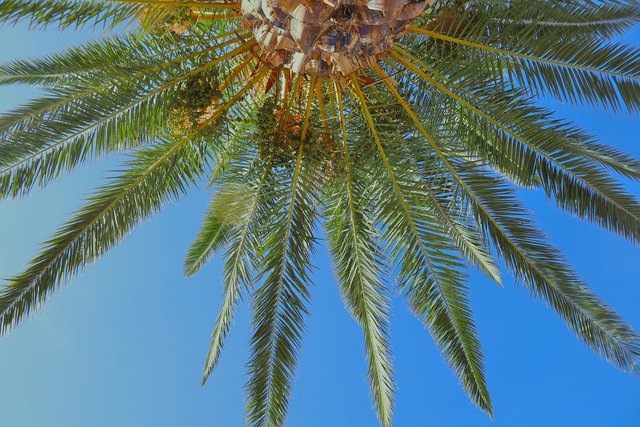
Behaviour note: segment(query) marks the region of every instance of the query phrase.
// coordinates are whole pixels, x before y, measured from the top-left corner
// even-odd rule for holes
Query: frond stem
[[[456,170],[435,140],[426,129],[413,110],[390,81],[388,79],[389,75],[382,70],[376,63],[372,68],[380,77],[385,83],[393,95],[404,110],[410,117],[412,121],[431,146],[441,160],[458,181],[459,177]],[[458,226],[431,191],[427,188],[427,193],[444,220],[448,223],[452,230],[458,230]],[[492,279],[502,286],[501,279],[495,269],[488,266],[484,266],[484,270],[489,273]],[[466,239],[464,233],[456,231],[461,238]]]
[[[537,56],[525,54],[495,47],[450,36],[415,26],[409,25],[409,31],[416,34],[424,35],[453,43],[492,52],[496,54],[510,56],[524,60],[545,63],[551,65],[577,69],[590,72],[604,74],[622,78],[638,80],[640,76],[614,72],[593,67],[576,64],[567,62],[544,58]]]
[[[601,191],[596,184],[587,181],[583,178],[561,164],[554,157],[543,151],[525,139],[517,133],[499,122],[487,113],[481,110],[428,75],[422,70],[399,54],[398,52],[405,52],[397,46],[390,52],[390,56],[394,58],[413,72],[462,105],[485,119],[494,125],[546,159],[559,167],[566,173],[584,185],[591,188],[595,189],[599,195],[618,208],[633,217],[639,220],[636,215]],[[420,66],[436,75],[436,72],[423,62],[419,62]],[[443,79],[447,79],[442,76]]]
[[[219,63],[244,51],[252,47],[257,42],[252,40],[244,44],[220,57],[219,57],[208,63],[183,75],[179,78],[172,81],[156,89],[144,96],[130,103],[97,122],[92,123],[81,130],[67,137],[37,151],[4,169],[0,171],[0,176],[18,168],[22,165],[56,147],[62,145],[68,141],[98,126],[107,122],[128,109],[176,85],[192,76],[207,70]]]
[[[156,66],[146,70],[137,72],[127,76],[127,77],[101,89],[107,90],[112,88],[124,81],[133,80],[143,75],[160,70],[175,63],[183,62],[193,58],[201,54],[209,52],[215,49],[224,47],[236,42],[240,39],[236,37],[222,43],[199,50]],[[8,128],[21,121],[34,117],[52,110],[63,105],[68,104],[87,95],[96,92],[96,87],[91,87],[85,91],[82,91],[67,98],[65,98],[53,104],[31,111],[27,116],[19,117],[0,125],[0,132]],[[210,41],[215,40],[235,34],[237,33],[234,31],[219,35],[207,40]]]

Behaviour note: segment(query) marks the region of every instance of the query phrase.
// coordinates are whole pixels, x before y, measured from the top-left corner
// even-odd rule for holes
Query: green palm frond
[[[428,210],[415,202],[421,195],[420,187],[408,176],[402,176],[398,167],[403,164],[402,157],[391,158],[392,149],[384,147],[363,93],[356,81],[352,80],[354,95],[358,100],[369,127],[383,165],[379,174],[387,174],[388,180],[379,181],[378,211],[379,221],[382,225],[392,258],[400,265],[399,277],[413,311],[423,319],[473,401],[490,415],[492,414],[491,403],[484,378],[482,357],[465,296],[464,276],[461,270],[463,265],[451,252],[455,247],[440,225],[432,223]]]
[[[44,245],[42,252],[23,273],[11,279],[0,295],[1,332],[5,333],[52,293],[57,285],[64,282],[98,258],[117,243],[125,234],[144,219],[155,212],[169,200],[175,198],[188,189],[205,170],[207,156],[206,149],[189,144],[189,140],[177,142],[169,141],[139,152],[122,175],[96,193],[83,208],[48,241]]]
[[[56,96],[39,99],[0,118],[0,139],[7,141],[0,146],[0,194],[5,197],[26,194],[34,185],[43,186],[62,172],[71,170],[83,161],[146,144],[155,137],[167,134],[168,111],[161,106],[171,104],[181,84],[191,77],[210,72],[224,59],[246,48],[244,44],[223,54],[223,48],[238,41],[233,38],[208,48],[203,52],[189,53],[180,57],[180,61],[191,61],[187,64],[173,60],[154,66],[125,78],[126,70],[115,73],[120,77],[94,87],[92,78],[79,80],[74,87],[58,90]],[[201,63],[192,63],[194,57]]]
[[[564,261],[561,254],[545,242],[545,237],[533,227],[523,208],[516,200],[511,189],[498,179],[488,176],[486,171],[467,166],[465,170],[460,167],[463,185],[480,226],[486,229],[499,253],[516,277],[538,297],[544,300],[561,315],[579,337],[605,358],[625,370],[637,371],[640,352],[640,340],[637,333],[606,305],[594,295],[588,289]]]
[[[624,107],[636,112],[640,106],[636,94],[640,87],[640,51],[636,48],[617,42],[605,41],[601,39],[577,36],[572,31],[568,35],[561,31],[538,31],[535,26],[527,26],[524,30],[520,25],[514,24],[493,28],[494,15],[492,8],[486,12],[472,11],[453,15],[454,23],[448,21],[436,22],[429,28],[412,27],[412,31],[421,36],[412,41],[426,54],[432,57],[435,50],[429,47],[436,43],[443,44],[442,50],[450,50],[448,60],[453,54],[461,65],[482,62],[493,65],[495,79],[501,80],[506,78],[535,94],[550,95],[562,101],[620,110]],[[508,8],[510,15],[516,21],[521,12],[516,8]]]
[[[450,235],[463,255],[474,265],[498,283],[502,283],[497,265],[487,248],[486,239],[478,234],[474,228],[465,221],[463,209],[455,204],[456,196],[447,190],[451,186],[441,181],[437,185],[425,186],[422,196],[434,210],[433,214],[437,217],[442,224],[446,226]],[[440,149],[415,113],[410,105],[389,81],[388,76],[381,68],[376,66],[374,70],[379,77],[385,79],[385,83],[388,89],[402,107],[412,122],[442,160],[446,160]],[[437,166],[430,163],[431,169]]]
[[[369,368],[369,379],[380,422],[384,426],[391,426],[394,400],[394,383],[390,344],[388,292],[380,279],[386,269],[382,262],[383,256],[377,240],[377,234],[372,219],[372,213],[363,210],[372,203],[364,198],[368,191],[366,176],[358,176],[359,169],[352,162],[349,148],[346,122],[343,112],[341,89],[336,84],[335,91],[337,112],[341,126],[341,135],[344,164],[344,175],[339,175],[336,180],[339,184],[331,189],[333,204],[326,208],[330,216],[326,224],[330,250],[335,263],[336,273],[345,303],[355,320],[359,323],[363,330]]]
[[[124,6],[110,1],[47,0],[35,2],[28,0],[1,0],[0,5],[0,22],[12,24],[25,21],[31,28],[40,29],[52,26],[62,29],[71,27],[78,29],[85,26],[94,27],[102,26],[110,29],[135,17],[141,10],[141,6],[133,4]]]
[[[0,5],[0,23],[15,24],[19,22],[25,22],[33,29],[41,29],[51,26],[61,29],[72,27],[78,29],[86,26],[91,27],[103,27],[107,29],[112,29],[119,25],[142,17],[150,8],[173,9],[199,8],[204,9],[232,9],[237,8],[238,3],[219,1],[198,1],[178,0],[174,1],[164,0],[41,0],[36,3],[28,0],[1,0]]]
[[[561,208],[597,223],[608,229],[635,241],[640,237],[640,205],[634,197],[628,194],[600,168],[573,152],[566,152],[565,132],[542,114],[523,105],[518,98],[507,98],[503,95],[490,98],[486,103],[479,104],[481,90],[466,95],[470,100],[448,88],[445,82],[439,82],[412,63],[393,52],[392,56],[397,59],[409,69],[462,106],[485,120],[508,138],[504,141],[520,145],[519,151],[525,155],[535,155],[534,170],[538,175],[545,192],[555,200]]]
[[[640,4],[636,1],[609,1],[605,2],[593,1],[571,0],[560,2],[551,2],[543,0],[516,0],[518,1],[503,2],[486,7],[486,13],[490,13],[492,21],[499,25],[517,25],[519,29],[525,30],[530,29],[534,31],[563,31],[568,35],[580,37],[598,37],[611,38],[624,32],[640,22]],[[474,2],[474,6],[482,8],[483,1]]]
[[[305,150],[306,140],[315,88],[315,78],[308,85],[304,113],[304,122],[294,160],[282,165],[275,173],[277,185],[271,188],[273,201],[267,222],[271,227],[263,232],[262,243],[259,248],[260,263],[258,267],[258,273],[263,282],[256,290],[253,296],[253,318],[252,355],[249,365],[249,380],[247,384],[248,400],[248,424],[252,426],[279,425],[284,423],[296,361],[296,353],[301,344],[304,316],[308,313],[306,303],[310,297],[309,258],[312,253],[314,244],[313,230],[317,221],[319,192],[318,181],[318,166]]]
[[[82,88],[94,91],[100,88],[108,88],[119,82],[135,80],[145,76],[169,70],[180,64],[196,61],[200,58],[215,54],[216,44],[221,50],[220,41],[233,38],[235,30],[222,33],[211,29],[194,27],[191,30],[193,38],[177,37],[172,34],[150,35],[143,32],[126,33],[118,36],[102,38],[74,48],[42,58],[26,60],[17,59],[6,64],[0,65],[0,84],[11,84],[20,83],[46,87],[79,86],[77,79],[81,79]]]
[[[190,276],[194,274],[199,270],[208,262],[214,254],[224,247],[227,242],[229,233],[229,225],[225,219],[225,202],[229,202],[227,198],[222,196],[224,189],[221,192],[216,194],[210,205],[209,209],[206,214],[201,228],[195,240],[189,250],[186,257],[184,268],[186,276]]]
[[[96,194],[84,208],[50,240],[46,242],[41,253],[23,273],[11,279],[10,283],[2,289],[0,296],[0,332],[4,333],[15,325],[37,305],[43,302],[59,283],[63,282],[90,263],[94,261],[121,239],[130,229],[146,217],[155,212],[171,198],[175,198],[188,189],[188,184],[197,182],[205,171],[210,156],[207,152],[215,147],[200,146],[195,143],[205,127],[234,104],[250,86],[251,81],[216,113],[184,137],[176,141],[169,140],[157,146],[140,151],[127,171],[118,179]],[[260,78],[260,73],[253,80]]]
[[[216,366],[224,343],[224,339],[229,330],[235,309],[240,298],[242,287],[248,287],[252,284],[251,272],[258,249],[260,230],[269,212],[270,196],[267,192],[272,178],[272,159],[268,159],[266,165],[260,165],[264,170],[258,180],[247,186],[243,185],[226,194],[232,197],[223,198],[225,205],[215,212],[216,218],[211,220],[219,224],[226,231],[224,235],[217,234],[208,242],[207,251],[212,253],[215,249],[216,241],[224,241],[228,247],[226,254],[224,277],[225,291],[223,303],[218,315],[205,365],[203,377],[203,384]]]

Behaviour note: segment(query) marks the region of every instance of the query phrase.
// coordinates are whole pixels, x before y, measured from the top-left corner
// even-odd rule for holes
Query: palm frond
[[[0,66],[0,84],[7,85],[18,83],[44,87],[77,87],[79,78],[87,90],[97,91],[101,88],[105,89],[113,86],[118,82],[138,79],[143,76],[167,69],[184,62],[191,61],[212,51],[212,45],[217,44],[219,48],[225,47],[214,42],[232,38],[239,31],[221,32],[206,28],[200,29],[196,27],[191,29],[193,37],[181,39],[172,34],[152,35],[142,32],[136,32],[101,38],[67,50],[36,59],[16,59]],[[36,116],[37,110],[31,112]]]
[[[211,339],[202,381],[203,385],[217,364],[227,334],[233,319],[234,312],[240,297],[242,285],[248,287],[252,284],[250,270],[255,261],[259,244],[259,232],[262,225],[267,218],[271,200],[267,191],[272,184],[270,180],[272,166],[272,158],[268,158],[265,164],[258,164],[264,171],[257,181],[248,187],[240,186],[240,191],[233,191],[234,201],[226,197],[223,216],[227,220],[222,222],[222,227],[228,228],[224,238],[229,248],[225,255],[226,259],[224,273],[225,294],[223,304],[219,312]],[[216,221],[220,221],[221,214],[217,213]],[[215,249],[207,248],[210,253]]]
[[[352,79],[354,93],[358,100],[378,150],[384,173],[388,176],[388,185],[380,189],[378,212],[386,234],[385,239],[390,241],[391,256],[400,263],[399,276],[409,300],[412,310],[423,319],[474,403],[491,415],[491,402],[484,378],[482,356],[465,295],[464,276],[461,270],[462,265],[452,252],[455,248],[439,225],[432,222],[429,215],[416,201],[421,192],[409,177],[399,176],[399,168],[403,161],[399,158],[389,159],[390,150],[384,147],[357,81]]]
[[[520,151],[535,154],[535,169],[548,196],[552,196],[561,208],[598,224],[636,242],[640,237],[640,204],[604,171],[582,157],[566,151],[566,146],[561,127],[552,122],[542,123],[544,116],[522,104],[519,99],[503,97],[491,98],[492,104],[474,104],[435,79],[393,51],[392,56],[414,73],[464,107],[488,122],[507,136],[509,141],[521,144]],[[478,102],[479,98],[475,93],[471,95],[465,94]]]
[[[19,322],[46,299],[58,286],[96,260],[105,252],[116,244],[135,226],[155,212],[168,201],[179,196],[204,172],[206,164],[206,150],[193,144],[190,138],[178,143],[168,141],[140,152],[130,163],[122,175],[96,193],[83,208],[48,241],[44,245],[42,251],[24,272],[10,279],[9,284],[2,289],[0,296],[0,332],[5,333]]]
[[[5,130],[0,136],[4,140],[0,147],[0,193],[3,197],[27,194],[36,184],[42,187],[62,173],[71,170],[85,160],[145,144],[168,132],[167,120],[169,111],[163,106],[170,103],[180,84],[191,77],[211,71],[218,63],[252,46],[245,43],[209,61],[205,55],[201,60],[203,65],[179,67],[173,60],[174,69],[170,72],[159,67],[150,67],[147,74],[140,73],[131,80],[110,82],[101,89],[86,89],[82,80],[77,87],[60,90],[56,97],[48,97],[35,101],[0,119],[0,128]],[[238,39],[231,39],[208,48],[206,54],[215,55]],[[184,60],[190,59],[188,54]]]
[[[224,247],[227,241],[229,233],[229,224],[225,221],[226,217],[224,212],[225,208],[224,202],[229,201],[224,196],[224,189],[217,193],[215,193],[202,225],[199,231],[196,239],[192,244],[187,253],[184,265],[184,271],[187,276],[191,276],[198,272],[211,258],[214,254]]]
[[[306,37],[323,25],[313,2],[304,4],[314,17],[302,19],[279,1],[252,5],[233,0],[0,0],[0,23],[38,28],[101,28],[118,33],[57,54],[0,64],[0,85],[29,84],[43,91],[43,96],[0,116],[0,197],[18,197],[43,186],[82,163],[117,153],[130,155],[122,170],[91,196],[87,203],[44,244],[38,256],[0,291],[0,335],[6,333],[73,276],[97,260],[139,224],[197,184],[213,191],[202,225],[183,262],[186,275],[196,274],[215,254],[222,253],[224,295],[211,336],[202,379],[203,385],[218,363],[238,306],[245,295],[251,298],[252,332],[247,391],[247,424],[254,427],[280,427],[285,423],[311,292],[312,257],[322,220],[345,307],[363,330],[370,389],[381,426],[393,426],[395,384],[390,339],[390,274],[411,310],[427,328],[473,402],[492,417],[492,404],[485,378],[483,356],[470,307],[467,268],[475,267],[502,286],[500,262],[528,289],[557,312],[580,339],[614,365],[626,371],[640,372],[640,336],[618,314],[592,293],[534,223],[516,196],[517,187],[543,191],[560,209],[638,243],[640,239],[640,203],[618,178],[640,181],[640,159],[598,142],[596,138],[538,103],[546,95],[563,102],[615,111],[640,112],[640,49],[620,42],[619,35],[640,22],[639,0],[467,0],[407,1],[390,15],[369,4],[366,17],[337,5],[336,12],[350,23],[334,34],[335,14],[327,22],[327,31]],[[383,52],[372,42],[383,34]]]
[[[247,384],[248,400],[248,424],[254,426],[283,425],[285,418],[296,361],[296,353],[300,346],[304,324],[304,317],[307,313],[306,303],[309,298],[309,260],[314,242],[313,231],[317,217],[317,166],[305,154],[305,138],[310,115],[310,109],[314,91],[315,79],[311,80],[308,90],[304,124],[297,150],[295,163],[282,165],[277,178],[278,186],[272,189],[275,197],[268,220],[268,225],[260,251],[261,261],[257,272],[264,277],[263,282],[253,295],[253,321],[252,354],[249,366],[250,377]]]
[[[516,200],[512,190],[499,179],[489,176],[485,170],[477,170],[468,165],[458,165],[462,179],[461,184],[462,190],[467,196],[475,213],[479,226],[486,230],[507,265],[515,275],[533,294],[547,302],[567,323],[570,328],[587,344],[610,362],[627,371],[634,371],[638,369],[638,359],[640,355],[640,336],[602,301],[596,297],[572,271],[559,252],[546,243],[545,236],[535,229],[527,217],[523,208]]]
[[[516,1],[492,3],[481,1],[475,2],[482,12],[490,16],[492,21],[496,24],[496,30],[500,30],[503,25],[515,25],[520,29],[525,31],[532,29],[537,32],[545,31],[563,31],[578,37],[595,37],[612,38],[630,29],[640,21],[640,4],[636,1],[615,0],[606,2],[577,0],[559,1],[550,2],[543,0],[516,0]]]
[[[345,303],[354,318],[362,326],[367,352],[368,370],[371,389],[381,425],[387,427],[392,425],[394,394],[394,385],[389,334],[389,304],[386,289],[381,280],[381,275],[385,269],[382,262],[382,253],[376,241],[376,231],[369,212],[365,210],[371,203],[365,199],[367,180],[354,174],[347,139],[347,131],[343,110],[341,88],[336,83],[335,92],[341,132],[344,161],[344,175],[337,180],[344,180],[344,184],[334,189],[330,198],[334,203],[327,208],[329,218],[326,224],[330,250]]]
[[[535,26],[528,26],[524,29],[517,25],[504,25],[497,29],[491,28],[493,13],[489,11],[485,14],[455,15],[458,24],[436,25],[432,28],[414,26],[410,28],[418,37],[417,43],[426,46],[428,41],[437,41],[455,47],[456,59],[462,64],[467,63],[471,66],[480,62],[493,65],[496,79],[502,79],[505,74],[513,82],[535,94],[551,95],[562,101],[618,110],[624,107],[637,113],[640,103],[636,95],[640,87],[640,50],[617,42],[606,42],[599,38],[579,37],[572,32],[567,35],[557,31],[536,31]],[[455,28],[454,34],[450,28]]]
[[[498,283],[502,283],[497,265],[487,249],[484,239],[480,236],[470,227],[458,219],[458,215],[451,214],[447,205],[456,199],[444,190],[449,186],[440,184],[440,185],[424,188],[424,195],[435,209],[435,213],[442,222],[448,226],[449,232],[455,241],[458,248],[469,261]],[[388,89],[404,110],[418,130],[441,160],[449,167],[448,160],[436,142],[426,129],[411,107],[389,80],[389,76],[377,64],[373,69],[384,81]]]
[[[1,0],[0,5],[0,23],[15,24],[21,22],[27,23],[31,29],[41,29],[51,26],[61,29],[71,28],[78,29],[84,27],[103,27],[107,29],[111,29],[122,23],[135,18],[143,10],[140,4],[125,5],[109,2],[82,0],[40,0],[36,2],[29,0]]]
[[[41,253],[22,274],[14,277],[0,292],[0,333],[6,333],[34,308],[43,302],[57,286],[97,259],[107,250],[120,241],[131,228],[156,211],[170,200],[176,198],[200,178],[206,170],[209,153],[215,146],[197,144],[202,130],[236,102],[265,73],[258,73],[231,99],[206,121],[177,141],[168,140],[161,144],[140,151],[123,174],[92,197],[87,205],[83,208],[45,244]]]

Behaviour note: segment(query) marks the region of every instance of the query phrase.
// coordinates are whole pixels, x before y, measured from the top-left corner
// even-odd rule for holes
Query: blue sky
[[[140,227],[109,254],[57,293],[38,314],[0,341],[0,427],[202,426],[243,427],[245,364],[248,359],[249,323],[245,301],[240,311],[219,366],[204,389],[198,385],[210,333],[221,298],[220,264],[215,260],[192,280],[182,276],[182,258],[198,227],[210,195],[198,190]],[[409,314],[399,299],[394,300],[393,325],[394,358],[398,384],[395,426],[548,426],[603,426],[630,427],[640,425],[640,378],[624,374],[583,346],[548,307],[532,298],[507,275],[504,289],[475,273],[470,283],[473,308],[486,359],[486,371],[495,409],[494,423],[472,406],[420,322]],[[354,427],[377,425],[369,395],[361,332],[342,306],[325,249],[321,248],[315,262],[313,301],[287,424],[294,427]],[[632,244],[559,211],[540,194],[526,192],[522,196],[553,243],[562,248],[583,278],[635,327],[640,330],[640,252]],[[38,245],[81,204],[85,197],[118,164],[115,158],[86,166],[27,198],[0,202],[0,277],[18,273],[38,250]],[[558,110],[605,141],[640,157],[638,118],[559,106]],[[32,33],[17,28],[0,30],[0,59],[41,55],[75,44],[90,35],[63,35],[54,32]],[[32,89],[0,87],[0,109],[4,111],[36,94]],[[627,36],[636,45],[640,44],[640,30]],[[640,197],[640,185],[629,185],[629,189]]]

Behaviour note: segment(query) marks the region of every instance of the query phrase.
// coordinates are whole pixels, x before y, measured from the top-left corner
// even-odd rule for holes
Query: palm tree
[[[640,242],[640,203],[622,187],[621,179],[640,180],[640,161],[614,148],[599,144],[592,136],[539,105],[541,97],[613,111],[640,111],[640,50],[614,40],[640,20],[640,3],[634,0],[461,0],[309,1],[287,0],[227,2],[172,0],[0,0],[0,22],[27,22],[34,28],[99,27],[114,30],[98,40],[42,59],[13,61],[0,67],[1,84],[29,83],[43,89],[45,95],[0,117],[0,193],[7,198],[22,196],[82,164],[115,153],[130,153],[121,171],[91,196],[86,204],[48,240],[24,272],[11,278],[0,294],[0,333],[7,333],[63,283],[104,254],[137,225],[198,184],[211,187],[212,201],[185,261],[185,273],[192,276],[218,251],[224,257],[224,300],[213,330],[203,383],[215,367],[241,297],[251,297],[253,329],[249,367],[247,425],[280,427],[284,422],[311,294],[313,253],[323,228],[345,305],[363,330],[372,395],[381,425],[392,426],[394,380],[389,339],[389,297],[397,291],[426,326],[474,404],[492,416],[492,406],[483,371],[483,357],[468,302],[465,266],[474,266],[501,284],[500,260],[533,295],[553,308],[582,341],[611,363],[628,372],[640,372],[640,336],[586,286],[535,225],[517,196],[517,187],[542,190],[559,208],[635,242]]]

